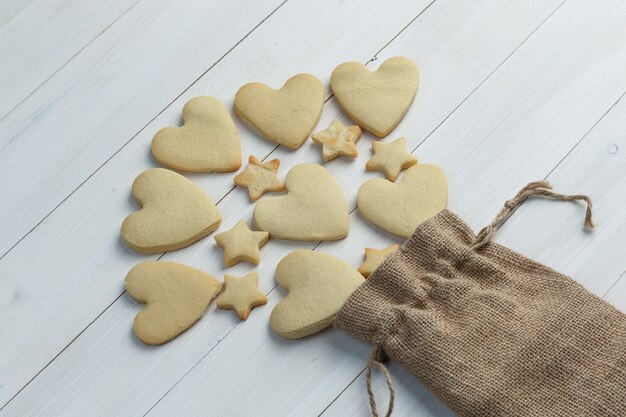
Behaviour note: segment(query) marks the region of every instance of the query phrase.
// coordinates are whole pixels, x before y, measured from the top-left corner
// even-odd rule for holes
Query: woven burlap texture
[[[409,370],[432,392],[461,417],[626,417],[626,316],[589,292],[570,278],[492,241],[476,247],[476,236],[464,222],[450,211],[446,210],[419,226],[410,239],[384,262],[341,308],[334,325],[360,340],[373,344],[391,359]]]

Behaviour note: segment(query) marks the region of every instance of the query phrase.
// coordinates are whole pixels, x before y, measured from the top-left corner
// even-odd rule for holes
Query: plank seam
[[[318,413],[318,417],[321,417],[339,398],[353,383],[355,383],[358,378],[365,372],[365,368],[363,368],[348,385],[345,386],[340,392],[324,409],[319,415]]]
[[[377,51],[371,59],[367,61],[364,65],[367,65],[377,60],[377,55],[383,51],[386,48],[394,41],[410,26],[430,8],[434,4],[436,0],[432,0],[421,12],[412,19],[394,36]]]
[[[626,274],[626,269],[615,281],[605,292],[602,296],[603,297],[600,297],[604,299],[606,296],[615,286]]]
[[[501,63],[497,65],[495,69],[490,73],[472,90],[468,96],[464,99],[421,141],[417,145],[410,153],[413,153],[435,133],[455,112],[495,73],[499,70],[504,63],[512,56],[546,23],[563,5],[568,0],[564,0],[528,35],[516,48],[513,49],[513,50]]]
[[[189,373],[208,355],[217,347],[219,343],[229,335],[241,322],[239,322],[229,329],[224,336],[215,343],[208,352],[207,352],[186,372],[168,389],[164,395],[159,398],[146,412],[143,416],[144,417],[150,413],[158,404],[161,400],[171,392],[182,380],[186,378]]]
[[[619,97],[602,115],[580,139],[574,145],[563,157],[548,174],[546,178],[554,172],[562,163],[579,145],[591,132],[605,117],[622,99],[626,95],[626,91],[619,96]]]
[[[124,11],[99,33],[84,45],[62,65],[58,68],[36,87],[14,106],[3,116],[0,119],[0,123],[4,120],[34,94],[45,84],[67,65],[72,61],[98,38],[110,28],[125,15],[134,8],[134,7],[143,0],[138,0]]]
[[[10,22],[16,17],[19,15],[36,1],[34,0],[32,0],[29,2],[12,16],[5,22],[0,27],[1,28],[5,26]]]
[[[61,350],[42,368],[0,408],[0,412],[15,398],[34,380],[54,361],[76,340],[94,323],[114,304],[124,295],[125,291],[118,296],[100,313],[82,330]]]
[[[557,163],[543,178],[543,180],[548,180],[550,176],[563,162],[573,151],[593,130],[618,103],[626,94],[626,91],[620,95],[620,96],[600,117],[582,136],[572,147],[569,151],[567,151],[561,159]],[[518,206],[512,210],[510,215],[502,222],[497,227],[498,231],[512,216],[521,206]]]

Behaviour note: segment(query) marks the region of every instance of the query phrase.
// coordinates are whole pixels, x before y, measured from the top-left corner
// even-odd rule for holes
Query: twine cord
[[[592,229],[595,227],[592,220],[592,201],[587,195],[567,195],[554,192],[550,184],[546,181],[539,181],[530,183],[520,190],[516,196],[511,199],[506,201],[503,208],[492,222],[478,233],[475,243],[472,245],[472,249],[478,249],[490,242],[493,238],[499,226],[511,215],[514,210],[530,197],[540,197],[563,201],[583,201],[587,204],[584,225],[585,229]]]
[[[385,365],[383,363],[381,358],[383,354],[382,350],[379,345],[376,345],[373,350],[368,360],[366,371],[366,383],[370,406],[373,417],[379,417],[376,403],[371,381],[372,379],[372,369],[374,366],[384,375],[389,391],[389,402],[387,412],[384,417],[390,417],[392,413],[393,409],[395,394],[392,381],[391,376]]]
[[[582,195],[569,195],[557,193],[553,191],[551,185],[546,181],[530,182],[511,199],[506,201],[504,206],[492,222],[481,230],[478,234],[474,243],[471,249],[478,249],[490,242],[493,238],[499,226],[511,216],[512,212],[530,197],[539,197],[563,201],[582,201],[586,203],[586,211],[584,225],[585,229],[593,229],[594,225],[592,219],[592,201],[588,196]],[[379,344],[375,345],[367,363],[366,372],[366,380],[367,390],[371,412],[373,417],[379,417],[375,396],[372,387],[372,369],[375,367],[382,373],[386,381],[389,391],[389,402],[387,411],[384,417],[390,417],[393,411],[395,392],[390,374],[383,362],[385,361],[385,354]]]

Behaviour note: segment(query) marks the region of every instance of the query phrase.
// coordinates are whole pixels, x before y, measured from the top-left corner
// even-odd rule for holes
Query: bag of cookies
[[[538,196],[567,201],[581,200],[587,203],[585,226],[591,228],[591,200],[581,195],[570,196],[554,193],[545,181],[530,184],[509,200],[493,222],[475,235],[463,221],[447,209],[419,226],[402,247],[389,256],[363,284],[345,302],[335,319],[335,326],[360,340],[374,345],[366,376],[373,415],[378,416],[370,382],[373,365],[384,373],[390,388],[389,415],[393,406],[393,388],[390,377],[382,362],[389,358],[409,370],[431,391],[460,416],[593,417],[626,417],[626,316],[607,303],[590,293],[572,279],[490,240],[498,227],[527,197]]]

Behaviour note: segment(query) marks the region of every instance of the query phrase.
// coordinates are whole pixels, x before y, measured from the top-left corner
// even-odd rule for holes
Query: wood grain
[[[17,16],[31,4],[35,0],[4,0],[0,5],[0,28],[12,20]]]
[[[57,71],[82,49],[97,37],[139,0],[124,0],[109,2],[93,0],[53,0],[45,2],[45,8],[34,4],[17,14],[10,23],[0,28],[0,54],[2,61],[0,68],[0,90],[4,93],[0,97],[0,120],[4,119],[6,115]],[[0,17],[4,13],[0,9]]]

